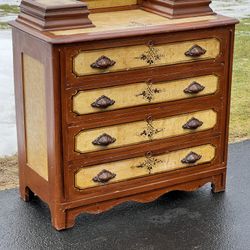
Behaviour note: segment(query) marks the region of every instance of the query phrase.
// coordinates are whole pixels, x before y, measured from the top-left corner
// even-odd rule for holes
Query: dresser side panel
[[[21,196],[24,200],[29,200],[29,195],[27,195],[26,190],[30,190],[37,195],[43,200],[47,202],[51,209],[54,202],[63,199],[61,164],[61,124],[60,91],[59,77],[60,70],[57,68],[60,67],[58,49],[20,30],[13,28],[13,41],[14,63],[16,111],[16,115],[18,140],[18,147],[20,190]]]
[[[45,179],[48,180],[48,165],[47,142],[46,110],[45,83],[45,68],[43,64],[37,60],[23,53],[23,79],[24,89],[25,117],[26,133],[27,161],[27,165]]]

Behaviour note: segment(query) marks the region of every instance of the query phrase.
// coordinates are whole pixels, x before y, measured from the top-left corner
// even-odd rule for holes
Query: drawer
[[[154,42],[150,41],[145,45],[124,46],[112,48],[92,50],[80,51],[74,56],[72,66],[73,67],[72,71],[76,77],[99,74],[121,71],[125,71],[142,68],[154,67],[174,64],[190,62],[201,60],[215,59],[220,53],[220,41],[215,38],[208,38],[206,39],[202,39],[172,43],[162,44],[154,44]]]
[[[218,89],[219,81],[219,77],[215,75],[206,75],[204,76],[194,77],[180,80],[157,82],[153,83],[153,81],[130,84],[122,86],[111,87],[85,91],[78,91],[72,98],[72,109],[75,114],[80,115],[114,110],[136,106],[144,105],[191,98],[201,96],[214,94]]]
[[[171,152],[167,152],[156,156],[149,152],[143,157],[139,157],[126,160],[119,161],[92,166],[93,167],[82,168],[75,173],[75,188],[82,190],[88,188],[94,187],[111,183],[118,182],[141,177],[174,170],[193,167],[199,165],[213,161],[216,155],[216,147],[211,144],[199,145],[201,146],[191,147]]]
[[[214,128],[217,122],[217,112],[212,109],[202,110],[203,111],[192,112],[180,115],[155,119],[149,116],[146,120],[116,125],[93,129],[82,130],[78,133],[74,135],[74,151],[80,153],[85,153],[121,147],[150,141],[188,134],[211,129]]]

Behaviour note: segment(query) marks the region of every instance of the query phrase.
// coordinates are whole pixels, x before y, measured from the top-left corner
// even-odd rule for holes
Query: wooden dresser
[[[214,192],[225,191],[230,103],[230,93],[235,25],[237,20],[215,14],[209,7],[210,0],[88,0],[84,2],[70,0],[35,0],[23,0],[21,4],[21,12],[17,20],[11,23],[13,30],[15,86],[17,118],[21,197],[28,202],[34,193],[50,206],[53,227],[59,230],[72,227],[76,217],[82,212],[99,213],[125,201],[149,202],[170,191],[175,190],[193,191],[210,182]]]

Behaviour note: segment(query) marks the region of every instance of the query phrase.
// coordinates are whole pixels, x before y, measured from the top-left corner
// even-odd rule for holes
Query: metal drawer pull
[[[93,145],[106,146],[107,146],[115,142],[116,140],[116,139],[105,133],[104,133],[92,142]]]
[[[104,95],[100,97],[97,100],[90,105],[95,108],[105,109],[110,106],[112,106],[115,102],[115,101]]]
[[[185,89],[184,88],[184,93],[189,94],[196,94],[204,90],[206,88],[197,82],[195,81],[193,82]]]
[[[199,57],[205,54],[206,52],[207,51],[198,45],[195,45],[193,46],[186,52],[185,53],[186,56],[193,57]]]
[[[91,68],[98,69],[107,69],[112,66],[115,65],[116,62],[105,56],[101,56],[101,57],[97,59],[94,63],[91,64]]]
[[[193,117],[193,118],[190,119],[187,123],[182,126],[183,129],[188,129],[193,130],[197,129],[197,128],[202,126],[203,124],[203,122]]]
[[[185,164],[191,164],[195,163],[202,158],[202,156],[197,154],[198,153],[192,152],[190,152],[186,157],[181,160],[182,163]]]
[[[116,177],[116,174],[113,173],[109,171],[104,169],[105,170],[103,170],[96,176],[92,179],[94,182],[105,183]]]

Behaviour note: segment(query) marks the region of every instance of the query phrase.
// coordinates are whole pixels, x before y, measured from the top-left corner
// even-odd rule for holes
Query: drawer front
[[[134,69],[159,66],[196,61],[200,60],[215,59],[220,53],[220,41],[215,38],[210,38],[208,39],[204,39],[173,43],[156,45],[150,43],[147,45],[141,45],[121,47],[112,48],[79,52],[73,59],[73,72],[78,77],[88,75],[99,74],[120,71],[125,71]]]
[[[216,147],[210,144],[206,144],[201,146],[193,147],[172,152],[154,156],[149,152],[143,157],[133,158],[128,160],[124,160],[115,162],[98,165],[86,168],[81,168],[75,175],[75,187],[78,189],[84,189],[101,185],[111,183],[118,182],[131,179],[149,175],[164,172],[185,168],[192,167],[200,164],[207,163],[211,162],[215,157],[216,151]]]
[[[73,112],[79,115],[106,111],[142,105],[184,99],[207,95],[215,93],[218,89],[219,79],[216,75],[207,75],[203,76],[190,78],[179,80],[153,83],[149,81],[148,83],[143,82],[116,87],[103,88],[89,91],[79,91],[73,97]]]
[[[154,120],[150,117],[144,121],[135,122],[119,125],[111,126],[95,129],[80,131],[75,137],[75,151],[79,153],[84,153],[120,147],[150,141],[157,139],[162,139],[211,129],[217,124],[217,114],[214,110],[210,109],[208,110],[200,111],[196,112]]]

